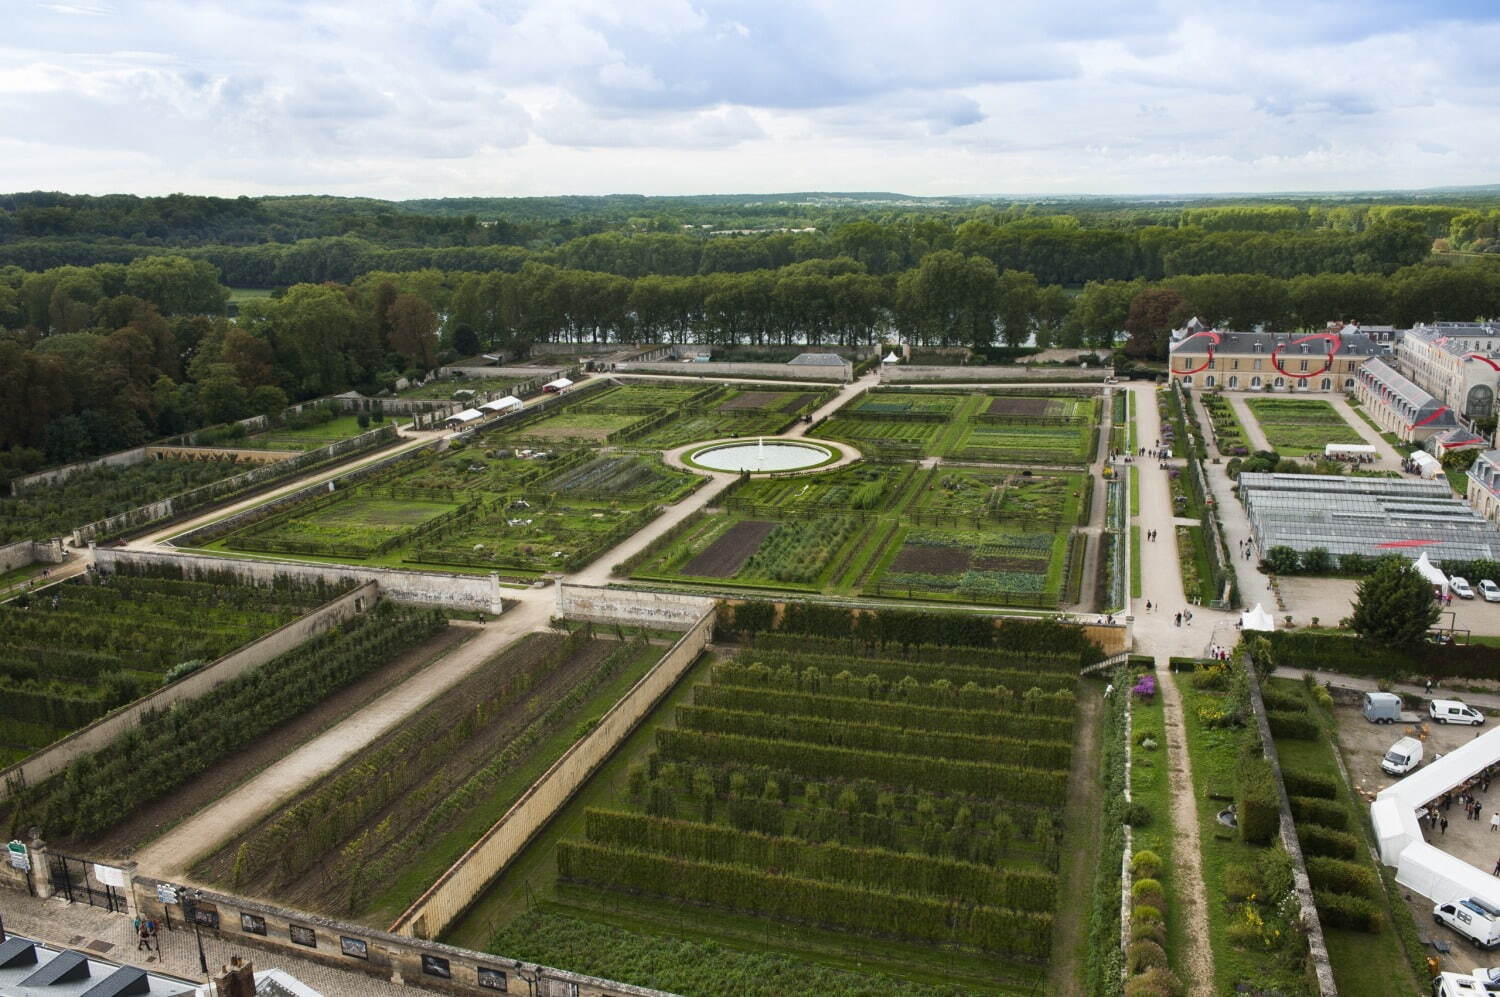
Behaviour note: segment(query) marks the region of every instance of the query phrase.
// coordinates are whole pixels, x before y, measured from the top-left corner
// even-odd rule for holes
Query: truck
[[[1500,945],[1500,910],[1481,899],[1471,897],[1464,899],[1435,904],[1433,914],[1435,923],[1447,926],[1481,949],[1490,949]]]
[[[1391,775],[1402,776],[1417,768],[1423,760],[1423,742],[1413,737],[1402,737],[1385,754],[1381,763],[1382,770]]]
[[[1450,723],[1474,725],[1482,725],[1485,719],[1483,714],[1460,701],[1452,700],[1432,700],[1429,705],[1429,714],[1433,722],[1446,724]]]
[[[1369,722],[1391,724],[1399,721],[1402,707],[1402,698],[1394,693],[1370,691],[1365,693],[1363,701],[1363,715]]]

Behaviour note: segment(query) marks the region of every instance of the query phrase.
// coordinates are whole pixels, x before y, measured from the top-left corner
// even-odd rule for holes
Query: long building
[[[1399,372],[1382,358],[1370,358],[1355,371],[1354,395],[1366,412],[1380,428],[1409,443],[1420,443],[1458,427],[1457,415],[1452,408]]]
[[[1439,401],[1467,419],[1485,419],[1495,414],[1496,392],[1500,385],[1500,326],[1476,322],[1446,322],[1429,325],[1420,325],[1406,332],[1397,346],[1397,355],[1403,371],[1412,381]]]
[[[1425,551],[1435,563],[1447,560],[1500,559],[1500,528],[1453,494],[1445,480],[1351,476],[1245,473],[1237,479],[1255,540],[1261,553],[1281,545],[1302,552],[1320,548],[1335,556],[1350,553],[1376,556],[1395,553],[1416,556]]]
[[[1211,330],[1195,322],[1174,333],[1169,355],[1170,377],[1188,387],[1328,393],[1356,390],[1356,371],[1368,358],[1388,355],[1390,347],[1356,331],[1340,332],[1336,353],[1329,355],[1335,341],[1287,333],[1241,332]]]

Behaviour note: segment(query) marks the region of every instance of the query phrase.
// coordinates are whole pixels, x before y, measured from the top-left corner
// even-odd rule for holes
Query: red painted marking
[[[1467,353],[1461,359],[1468,360],[1479,360],[1485,363],[1495,370],[1500,372],[1500,365],[1485,355],[1478,353]]]
[[[1414,429],[1420,427],[1429,423],[1436,419],[1449,410],[1445,405],[1430,415],[1419,422],[1412,424],[1411,428]]]
[[[1306,380],[1321,375],[1330,369],[1342,342],[1341,338],[1337,333],[1325,332],[1312,334],[1277,346],[1271,354],[1271,361],[1276,370],[1285,376],[1300,380]],[[1332,343],[1323,367],[1318,370],[1306,373],[1290,373],[1281,366],[1279,355],[1289,345],[1298,345],[1315,339],[1327,339]]]
[[[1378,549],[1406,548],[1425,546],[1440,542],[1437,540],[1404,540],[1384,543],[1376,545]]]
[[[1172,373],[1180,375],[1190,375],[1206,369],[1214,360],[1214,351],[1213,346],[1217,345],[1223,340],[1219,333],[1211,331],[1201,331],[1185,338],[1180,343],[1185,344],[1198,337],[1208,337],[1211,341],[1206,359],[1203,364],[1190,370],[1172,370]]]

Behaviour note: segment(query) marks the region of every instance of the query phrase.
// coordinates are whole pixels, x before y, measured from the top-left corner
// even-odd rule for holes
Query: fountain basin
[[[746,440],[712,444],[690,452],[684,459],[687,464],[709,470],[727,472],[771,473],[804,470],[821,466],[838,460],[841,454],[832,447],[809,442],[776,439],[772,440]]]

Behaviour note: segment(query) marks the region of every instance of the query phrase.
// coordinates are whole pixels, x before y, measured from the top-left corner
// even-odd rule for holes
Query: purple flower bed
[[[1132,689],[1132,693],[1137,696],[1142,698],[1149,699],[1154,698],[1156,690],[1156,683],[1154,675],[1150,674],[1144,674]]]

